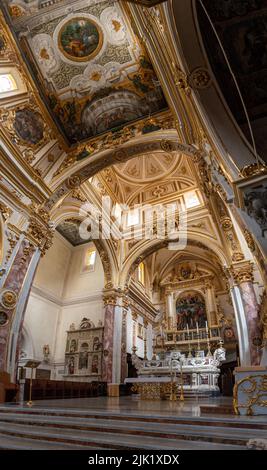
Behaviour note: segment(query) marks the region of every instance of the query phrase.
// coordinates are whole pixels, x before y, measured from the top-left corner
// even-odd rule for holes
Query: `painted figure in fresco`
[[[206,323],[207,319],[204,299],[202,298],[200,294],[194,293],[189,293],[184,295],[178,299],[176,304],[177,322],[177,329],[181,330],[185,329],[188,325],[190,329],[196,328],[196,324],[198,323],[199,328],[205,328]]]
[[[99,33],[97,28],[95,24],[89,20],[85,18],[84,19],[74,18],[62,27],[60,34],[59,42],[64,52],[74,58],[86,58],[94,52],[98,46],[99,42]]]
[[[35,145],[42,140],[43,136],[44,127],[42,119],[40,115],[32,110],[27,108],[16,111],[15,119],[13,126],[18,136],[27,143]]]
[[[74,359],[72,356],[69,360],[68,367],[68,373],[71,375],[75,374],[74,373]]]

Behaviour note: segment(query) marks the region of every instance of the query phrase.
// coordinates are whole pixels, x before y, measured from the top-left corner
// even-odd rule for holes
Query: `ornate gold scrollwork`
[[[239,415],[241,407],[247,409],[247,415],[253,415],[253,406],[267,407],[267,375],[257,375],[253,376],[248,376],[240,380],[235,384],[233,394],[233,404],[235,413]],[[248,397],[245,403],[241,403],[239,399],[239,395],[240,391]]]
[[[241,171],[241,176],[242,176],[246,178],[252,176],[263,174],[267,173],[267,166],[264,164],[253,163],[253,164],[245,166]]]
[[[30,218],[27,234],[29,237],[34,243],[36,245],[40,248],[42,256],[43,256],[48,249],[52,246],[52,244],[54,233],[54,228],[49,227],[43,225],[34,218],[32,218],[34,217]]]

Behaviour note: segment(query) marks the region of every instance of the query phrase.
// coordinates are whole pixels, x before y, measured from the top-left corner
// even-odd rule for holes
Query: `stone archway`
[[[117,163],[121,163],[144,154],[156,152],[164,152],[171,153],[178,152],[183,153],[193,158],[198,156],[202,153],[196,147],[178,142],[177,131],[164,131],[153,132],[154,136],[149,135],[134,139],[125,144],[116,146],[116,149],[105,149],[79,163],[72,166],[55,179],[50,189],[54,192],[46,203],[44,207],[49,211],[60,203],[73,189],[77,188],[84,182],[102,170]]]

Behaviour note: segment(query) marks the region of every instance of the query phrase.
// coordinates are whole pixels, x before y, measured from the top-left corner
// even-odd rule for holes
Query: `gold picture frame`
[[[64,56],[69,60],[76,62],[87,62],[97,56],[100,51],[103,47],[104,37],[103,33],[100,27],[93,19],[81,16],[77,16],[72,18],[63,24],[59,31],[58,36],[58,41],[57,39],[59,49]],[[90,53],[81,57],[77,57],[73,54],[69,54],[66,50],[62,44],[62,37],[63,33],[70,24],[76,22],[85,22],[90,23],[94,26],[97,31],[98,35],[98,43],[95,49]],[[81,46],[85,47],[85,44],[81,43],[81,41],[76,41],[76,49]],[[75,40],[73,39],[73,46],[75,49],[75,43],[74,45]]]

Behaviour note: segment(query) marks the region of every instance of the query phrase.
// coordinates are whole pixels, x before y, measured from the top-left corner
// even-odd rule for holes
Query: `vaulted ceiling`
[[[190,158],[177,152],[173,154],[161,151],[139,156],[124,163],[118,164],[104,170],[97,175],[93,180],[94,186],[103,194],[109,194],[115,202],[132,206],[136,204],[158,203],[164,200],[174,198],[178,200],[184,192],[196,188],[197,184],[194,166]]]
[[[11,23],[23,51],[32,76],[38,87],[44,102],[63,137],[70,144],[86,140],[111,130],[117,130],[128,123],[136,121],[168,108],[158,79],[145,49],[134,33],[130,18],[122,4],[114,0],[102,0],[92,1],[84,0],[52,1],[6,0],[7,11],[11,18]]]

